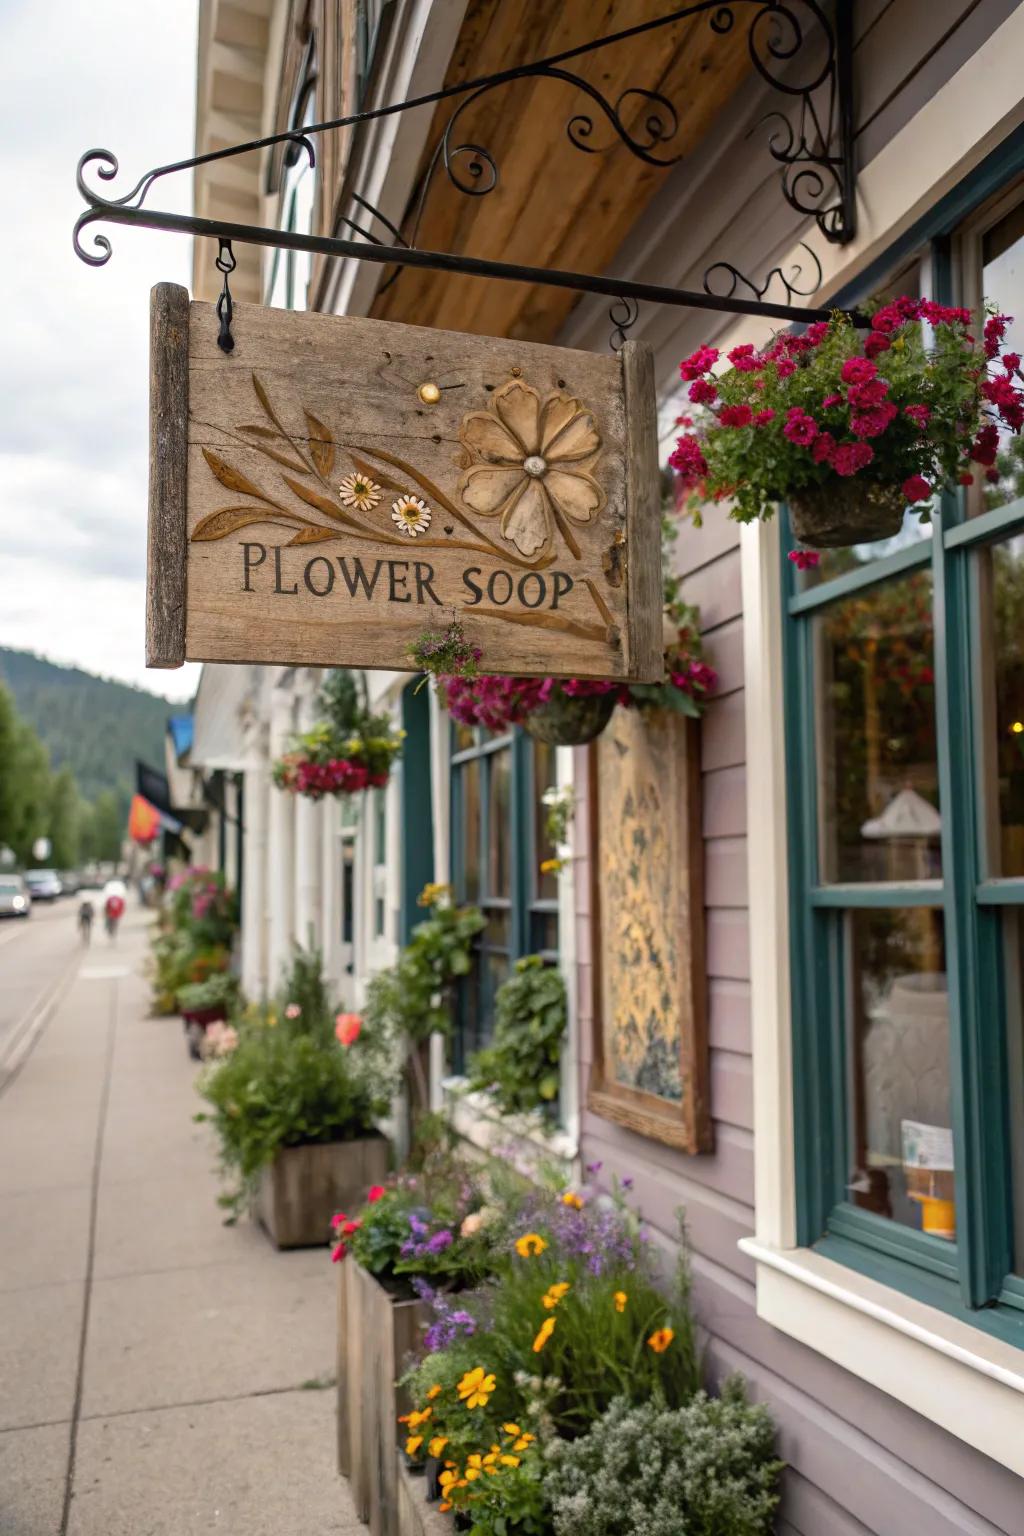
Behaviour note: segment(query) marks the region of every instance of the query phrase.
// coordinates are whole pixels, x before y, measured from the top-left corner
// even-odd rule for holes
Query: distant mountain
[[[98,677],[77,668],[57,665],[31,653],[0,647],[0,678],[12,691],[18,711],[33,727],[49,751],[52,768],[71,767],[82,795],[92,801],[100,790],[114,789],[123,803],[134,788],[134,763],[137,756],[158,768],[163,768],[166,719],[172,707],[166,699],[127,684]]]

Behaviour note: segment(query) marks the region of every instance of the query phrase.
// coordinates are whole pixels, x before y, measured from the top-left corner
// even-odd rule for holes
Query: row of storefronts
[[[369,700],[407,734],[388,786],[315,803],[274,789],[271,764],[315,717],[320,673],[306,669],[206,665],[195,703],[189,765],[224,775],[234,831],[225,846],[242,883],[242,978],[252,996],[273,988],[293,942],[319,946],[333,986],[357,1010],[367,982],[409,936],[424,883],[445,882],[487,918],[450,1046],[433,1044],[431,1096],[479,1146],[535,1141],[600,1189],[632,1179],[648,1221],[668,1250],[683,1207],[709,1375],[740,1369],[774,1412],[788,1469],[780,1532],[816,1536],[1021,1532],[1024,1464],[1024,770],[1024,479],[1009,449],[993,474],[885,542],[826,554],[817,568],[798,570],[785,517],[741,529],[713,506],[699,525],[680,515],[672,558],[719,682],[699,727],[647,728],[621,710],[595,747],[565,748],[456,723],[409,674],[367,673]],[[1008,335],[1024,343],[1024,8],[1004,0],[922,7],[905,0],[867,0],[854,8],[858,236],[838,246],[784,200],[759,122],[779,104],[739,25],[723,43],[700,14],[633,42],[606,67],[618,85],[693,87],[684,159],[668,172],[554,143],[575,98],[543,81],[519,82],[465,134],[486,144],[505,177],[491,202],[445,186],[421,198],[438,122],[427,109],[342,131],[314,171],[301,154],[197,178],[197,208],[328,233],[376,208],[400,230],[422,202],[419,243],[579,267],[692,288],[717,259],[759,277],[821,263],[820,304],[903,293],[1021,316]],[[657,15],[658,7],[446,0],[248,6],[203,0],[197,148],[417,95]],[[469,278],[250,251],[238,271],[242,298],[606,350],[608,302]],[[486,1101],[452,1095],[470,1053],[489,1037],[495,991],[515,959],[533,953],[562,968],[571,1001],[556,1125],[509,1128]],[[655,349],[663,463],[688,404],[677,363],[697,346],[765,342],[766,321],[644,305],[631,330]],[[572,791],[567,855],[551,868],[544,820],[551,790]],[[196,296],[216,293],[213,252],[196,242]]]

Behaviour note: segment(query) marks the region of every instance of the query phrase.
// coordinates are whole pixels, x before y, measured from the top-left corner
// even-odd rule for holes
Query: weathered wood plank
[[[185,649],[190,659],[319,665],[346,664],[412,670],[411,646],[426,630],[442,635],[456,617],[495,670],[654,680],[662,675],[659,511],[651,356],[643,346],[627,345],[622,359],[362,319],[236,306],[231,358],[218,351],[213,306],[195,305],[191,317],[188,472],[188,612]]]
[[[344,1142],[299,1146],[282,1149],[263,1172],[257,1192],[256,1207],[258,1218],[278,1248],[311,1247],[325,1245],[330,1235],[330,1221],[336,1210],[357,1208],[365,1198],[367,1190],[387,1177],[390,1145],[384,1136],[370,1136]]]
[[[179,667],[185,659],[187,534],[186,525],[186,485],[189,402],[189,296],[186,288],[165,282],[152,288],[150,312],[150,412],[149,431],[150,463],[147,562],[146,665],[152,667]]]

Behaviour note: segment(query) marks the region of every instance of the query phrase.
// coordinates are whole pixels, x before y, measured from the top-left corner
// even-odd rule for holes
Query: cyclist
[[[105,926],[108,937],[112,942],[116,938],[118,924],[124,912],[125,906],[124,897],[115,893],[107,896],[104,906],[104,916]]]
[[[94,912],[92,901],[86,895],[81,902],[78,911],[78,926],[82,944],[88,946],[90,942]]]

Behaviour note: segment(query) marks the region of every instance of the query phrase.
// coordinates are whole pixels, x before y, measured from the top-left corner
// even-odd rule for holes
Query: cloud
[[[157,280],[190,283],[191,242],[185,237],[108,226],[114,255],[103,269],[89,269],[72,253],[71,230],[82,206],[75,184],[75,166],[84,149],[104,145],[120,158],[122,169],[111,190],[122,194],[149,167],[189,156],[194,140],[196,0],[173,0],[159,8],[133,0],[51,0],[44,8],[27,0],[6,0],[0,17],[0,140],[4,145],[4,197],[12,216],[0,247],[0,290],[5,295],[0,365],[0,568],[3,572],[0,644],[29,647],[61,660],[181,696],[190,677],[144,670],[145,533],[147,494],[148,291]],[[148,201],[175,212],[188,209],[192,187],[188,174],[157,183]]]

